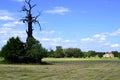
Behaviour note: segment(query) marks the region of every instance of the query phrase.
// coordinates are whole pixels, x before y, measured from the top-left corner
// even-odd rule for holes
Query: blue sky
[[[92,50],[104,52],[103,51],[109,52],[112,51],[120,51],[120,0],[31,0],[32,2],[30,3],[35,4],[33,3],[37,4],[33,11],[33,15],[37,15],[40,11],[42,13],[38,20],[40,21],[42,27],[42,31],[39,31],[39,26],[36,24],[33,25],[34,31],[34,37],[40,41],[45,48],[50,49],[50,48],[55,49],[56,46],[61,46],[64,48],[73,47],[77,47],[81,49],[83,51],[87,51]],[[27,24],[24,24],[18,20],[22,19],[20,18],[25,16],[25,14],[21,12],[20,13],[21,7],[25,4],[23,0],[1,0],[0,11],[0,38],[0,48],[4,45],[9,38],[13,36],[16,37],[16,36],[20,36],[21,40],[25,42],[26,38],[26,34]]]

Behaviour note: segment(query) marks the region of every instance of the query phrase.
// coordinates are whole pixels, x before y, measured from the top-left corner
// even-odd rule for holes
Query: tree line
[[[66,57],[70,58],[74,57],[75,58],[86,58],[89,57],[87,58],[93,57],[97,57],[102,58],[105,53],[108,53],[106,52],[97,52],[93,50],[90,50],[86,52],[81,50],[80,48],[67,48],[63,49],[62,46],[56,46],[56,50],[52,50],[52,48],[49,52],[48,50],[47,57],[59,58],[63,58]],[[112,55],[113,53],[115,58],[116,57],[120,58],[120,52],[116,51],[111,51]]]

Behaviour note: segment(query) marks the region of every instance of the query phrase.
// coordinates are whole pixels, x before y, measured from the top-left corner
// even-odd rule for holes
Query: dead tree
[[[28,27],[28,30],[26,30],[27,36],[27,42],[29,38],[34,38],[33,35],[33,23],[35,23],[39,24],[40,29],[41,31],[41,27],[39,21],[37,20],[40,15],[40,12],[39,15],[35,16],[32,15],[32,10],[36,5],[37,4],[32,5],[31,2],[31,0],[25,0],[25,4],[27,4],[22,7],[22,11],[26,13],[26,16],[20,20],[24,22],[22,23],[27,23]]]

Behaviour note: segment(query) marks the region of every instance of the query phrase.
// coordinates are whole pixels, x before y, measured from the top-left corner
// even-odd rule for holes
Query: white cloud
[[[84,42],[90,42],[94,40],[91,38],[84,38],[80,40]]]
[[[77,47],[76,44],[79,45],[79,41],[78,43],[77,40],[70,40],[59,37],[53,37],[55,38],[50,37],[52,38],[44,37],[42,38],[38,38],[37,37],[38,41],[39,39],[43,46],[45,46],[48,50],[50,48],[55,49],[56,46],[61,46],[65,48],[66,46],[66,48],[69,47]]]
[[[60,34],[59,36],[56,31],[52,30],[54,31],[50,30],[52,31],[44,31],[43,34],[48,34],[52,33],[52,35],[55,35],[51,37],[51,36],[43,38],[41,38],[39,39],[45,47],[50,48],[55,48],[57,46],[61,46],[65,48],[66,46],[66,48],[69,47],[77,47],[84,51],[94,50],[97,51],[111,51],[116,50],[120,51],[119,49],[120,47],[119,41],[118,44],[111,35],[110,37],[110,32],[97,34],[90,36],[86,38],[81,38],[83,39],[77,40],[65,39],[61,37],[60,38]]]
[[[98,40],[102,41],[106,40],[106,36],[104,35],[97,34],[92,37]]]
[[[25,33],[26,35],[25,31],[21,30],[19,30],[12,28],[8,27],[10,28],[6,27],[2,27],[1,29],[0,27],[1,33],[0,31],[0,35],[2,38],[13,37],[11,36],[17,37],[15,36],[25,37]]]
[[[41,41],[48,41],[54,43],[56,43],[62,41],[62,38],[52,38],[44,37],[42,38],[37,38]]]
[[[1,20],[0,27],[0,42],[1,40],[0,44],[0,48],[3,46],[10,37],[15,37],[19,36],[24,42],[26,38],[26,34],[25,29],[24,31],[22,26],[20,27],[20,25],[24,24],[22,22],[18,22],[17,20],[18,19],[14,17],[16,16],[17,18],[16,13],[12,13],[7,10],[0,10],[0,22]],[[17,27],[18,25],[19,27]]]
[[[58,14],[63,15],[67,12],[71,12],[70,11],[68,8],[62,7],[55,7],[51,10],[44,11],[47,13],[54,14]]]
[[[13,17],[5,16],[0,16],[0,20],[15,20]]]
[[[54,43],[60,43],[58,42],[63,43],[74,43],[78,41],[74,40],[66,40],[62,38],[58,37],[59,38],[52,38],[42,37],[44,38],[39,38],[40,41],[45,41],[49,42],[47,41]]]
[[[62,38],[58,38],[60,37],[52,39],[53,42],[57,43],[62,41]]]
[[[74,40],[65,40],[62,42],[69,43],[74,43],[78,41]]]
[[[106,42],[101,45],[105,46],[109,46],[112,45],[108,42]]]
[[[14,14],[12,13],[7,10],[0,10],[0,16],[12,16]]]
[[[52,30],[50,31],[42,31],[39,33],[44,34],[53,34],[57,31]]]
[[[120,47],[120,45],[118,44],[111,44],[113,45],[109,46],[113,48]]]
[[[43,41],[50,41],[52,39],[46,38],[41,38],[38,40]]]
[[[96,34],[91,37],[81,39],[81,41],[85,42],[89,42],[93,41],[96,42],[94,41],[98,42],[101,42],[106,40],[106,36],[104,36],[106,35]]]
[[[19,36],[23,40],[26,38],[26,33],[25,30],[22,30],[22,29],[18,29],[19,27],[12,27],[12,26],[16,26],[17,24],[20,24],[19,22],[16,21],[11,23],[11,24],[6,24],[6,25],[5,24],[1,26],[0,29],[1,31],[0,31],[0,36],[1,36],[0,39],[2,41],[2,43],[0,43],[1,44],[0,46],[4,45],[9,38],[11,37],[16,37]],[[13,24],[13,25],[12,25]]]
[[[120,36],[120,29],[119,29],[115,31],[111,33],[110,32],[110,36]]]
[[[14,21],[15,22],[10,22],[3,24],[2,25],[2,26],[7,27],[13,27],[18,25],[22,25],[23,23],[22,22]]]
[[[0,48],[4,45],[5,45],[9,38],[11,37],[15,37],[19,36],[22,40],[23,41],[25,41],[25,36],[26,38],[25,34],[26,33],[20,30],[15,31],[17,32],[12,31],[14,32],[10,32],[5,34],[0,34],[0,36],[4,36],[5,37],[1,37]]]
[[[0,20],[3,21],[14,21],[18,19],[15,17],[17,13],[13,13],[8,11],[9,10],[0,10]]]

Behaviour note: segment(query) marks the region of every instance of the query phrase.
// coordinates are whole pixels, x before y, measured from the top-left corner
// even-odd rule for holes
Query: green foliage
[[[88,53],[88,57],[95,57],[97,55],[95,51],[89,50],[91,51],[86,52]]]
[[[56,57],[54,55],[55,51],[51,49],[49,50],[51,51],[48,51],[47,57]]]
[[[65,55],[65,57],[73,57],[74,55],[74,49],[72,48],[66,48],[68,49],[64,49]]]
[[[112,53],[113,53],[115,57],[119,57],[119,52],[117,51],[112,51]]]
[[[83,58],[87,58],[88,56],[87,52],[82,52],[83,54]]]
[[[54,57],[59,58],[65,57],[64,56],[64,54],[63,50],[61,46],[56,46],[56,50],[54,54]]]
[[[64,49],[65,58],[66,57],[83,57],[83,55],[82,51],[78,48],[66,48],[68,49]]]
[[[8,40],[6,45],[2,48],[1,52],[1,56],[5,58],[5,60],[12,62],[21,62],[23,60],[25,53],[24,47],[24,43],[21,41],[20,41],[19,37],[15,38],[13,37]]]
[[[48,57],[61,58],[65,57],[68,58],[72,58],[70,57],[77,58],[84,58],[97,57],[102,58],[103,56],[106,52],[98,52],[91,50],[87,52],[81,51],[81,49],[77,48],[68,48],[62,49],[62,47],[61,46],[57,46],[56,49],[56,51],[52,50],[51,49],[48,53]],[[112,51],[112,52],[115,56],[116,57],[120,58],[120,52],[116,51]]]
[[[35,39],[31,38],[29,39],[27,44],[26,45],[18,38],[20,37],[15,38],[13,37],[9,39],[7,43],[2,49],[0,54],[3,58],[4,56],[4,59],[10,62],[19,63],[25,63],[23,62],[28,63],[41,63],[42,58],[45,57],[46,57],[47,51],[46,49],[42,47],[43,46],[39,43],[40,42]]]
[[[120,51],[118,54],[118,58],[120,58]]]
[[[49,51],[49,57],[61,58],[66,57],[83,57],[84,55],[80,49],[78,48],[70,48],[62,49],[62,47],[60,46],[56,46],[56,50],[54,52],[53,50]]]
[[[81,57],[82,59],[83,55],[82,51],[78,48],[74,48],[74,57]]]
[[[42,46],[39,42],[38,40],[37,42],[37,40],[33,38],[29,38],[27,45],[27,51],[25,57],[25,61],[28,62],[37,63],[41,63],[42,58],[47,56],[47,50],[44,48]]]

